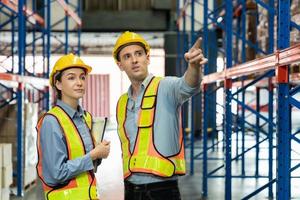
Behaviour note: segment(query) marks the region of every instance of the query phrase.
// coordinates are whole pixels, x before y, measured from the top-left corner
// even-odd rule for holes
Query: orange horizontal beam
[[[0,81],[2,80],[7,81],[11,81],[21,83],[28,83],[35,84],[41,86],[48,86],[49,84],[49,80],[45,78],[40,78],[28,76],[22,76],[17,74],[13,74],[0,72]]]
[[[206,84],[215,82],[223,80],[222,81],[226,78],[224,78],[225,76],[225,71],[221,71],[223,72],[218,72],[209,74],[204,76],[202,82],[202,84]]]
[[[251,61],[238,65],[234,66],[231,68],[225,69],[224,71],[215,73],[209,74],[203,77],[202,84],[207,84],[219,81],[226,79],[235,78],[260,72],[264,72],[277,67],[280,66],[288,65],[296,62],[300,62],[300,43],[289,48],[279,51],[275,52],[275,53],[268,56]]]
[[[43,18],[42,17],[25,6],[24,6],[23,10],[26,15],[29,19],[30,22],[34,24],[37,22],[38,23],[42,26],[44,26],[45,23]],[[1,2],[16,12],[18,12],[18,0],[0,0],[0,2]]]
[[[68,15],[72,17],[75,22],[76,22],[79,27],[81,27],[82,23],[81,19],[79,17],[67,4],[64,0],[57,0],[57,1],[62,7]]]
[[[290,83],[294,84],[298,84],[300,81],[300,73],[291,73],[289,76]],[[268,87],[269,83],[269,82],[268,78],[264,79],[263,79],[259,81],[254,85],[257,87]],[[242,87],[242,81],[236,81],[234,82],[233,83],[233,87]],[[244,81],[244,85],[246,85],[252,81],[255,80],[251,78],[251,79],[246,80]],[[275,77],[272,77],[272,82],[275,86],[277,83]]]

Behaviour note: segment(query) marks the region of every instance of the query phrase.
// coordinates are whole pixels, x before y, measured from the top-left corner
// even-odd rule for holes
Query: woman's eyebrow
[[[74,72],[69,72],[65,74],[66,76],[71,75],[76,75],[76,73]],[[79,74],[79,76],[84,75],[85,75],[87,74],[83,72]]]
[[[74,75],[76,74],[72,72],[68,72],[68,73],[64,75],[68,76],[70,75]]]

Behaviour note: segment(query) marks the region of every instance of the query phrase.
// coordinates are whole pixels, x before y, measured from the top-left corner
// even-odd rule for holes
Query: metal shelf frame
[[[36,4],[36,0],[27,1],[23,0],[0,0],[0,14],[8,18],[0,22],[0,33],[3,32],[9,33],[11,39],[11,43],[5,46],[1,45],[0,54],[3,58],[0,62],[0,86],[1,90],[0,97],[0,109],[15,101],[17,105],[17,171],[14,171],[14,174],[17,178],[17,196],[24,196],[24,173],[23,169],[24,157],[24,105],[25,101],[39,103],[39,112],[50,110],[50,104],[49,85],[48,81],[50,68],[50,57],[52,53],[58,53],[60,51],[52,50],[51,43],[51,39],[54,38],[51,29],[53,24],[51,21],[51,13],[56,12],[51,10],[51,6],[54,1],[50,0],[44,0],[41,10],[37,10]],[[63,22],[58,23],[65,23],[64,29],[65,37],[65,41],[62,41],[64,49],[63,53],[68,53],[70,50],[68,41],[70,32],[68,25],[69,18],[73,19],[77,25],[78,46],[74,50],[76,54],[80,54],[80,49],[81,5],[81,0],[77,0],[77,5],[71,5],[68,1],[58,0],[58,2],[65,11],[65,16]],[[32,62],[28,61],[28,57],[32,57]],[[41,17],[38,13],[42,13]]]
[[[289,36],[291,27],[299,29],[299,25],[292,21],[290,15],[290,0],[271,0],[266,3],[260,0],[253,0],[254,3],[267,11],[268,29],[268,49],[263,49],[256,44],[246,39],[246,25],[247,5],[245,0],[230,1],[224,0],[218,7],[215,0],[213,10],[208,9],[208,0],[201,1],[184,1],[182,8],[178,8],[178,24],[188,16],[191,22],[191,31],[190,35],[194,36],[199,30],[193,30],[193,24],[200,23],[195,21],[193,13],[189,16],[184,15],[189,7],[193,10],[196,2],[203,6],[203,28],[199,31],[203,33],[203,52],[207,56],[207,49],[215,47],[220,52],[225,52],[226,66],[222,72],[208,73],[208,66],[204,66],[204,75],[202,83],[202,114],[206,116],[208,105],[212,91],[208,90],[212,83],[222,87],[224,92],[224,122],[223,127],[224,141],[213,142],[212,146],[208,147],[207,119],[202,117],[202,151],[198,154],[194,154],[193,138],[191,138],[191,145],[190,163],[191,175],[194,171],[194,160],[202,159],[202,197],[208,197],[208,178],[225,178],[224,199],[228,200],[232,199],[232,178],[268,178],[267,184],[255,189],[251,194],[246,195],[243,199],[248,199],[268,188],[268,198],[274,198],[273,190],[273,183],[276,183],[276,199],[291,199],[291,177],[291,172],[298,168],[300,164],[297,164],[291,168],[291,151],[295,151],[291,147],[291,139],[299,143],[297,135],[299,131],[291,133],[291,107],[300,108],[300,102],[293,96],[300,90],[299,86],[290,85],[295,80],[290,80],[289,77],[296,77],[295,81],[300,79],[296,76],[289,75],[289,65],[300,62],[300,45],[289,46],[290,40]],[[209,172],[207,168],[208,161],[215,159],[208,156],[208,152],[214,149],[214,144],[223,143],[224,152],[224,164]],[[210,29],[220,28],[224,34],[224,47],[218,48],[216,44],[209,44],[207,36]],[[254,174],[246,174],[245,160],[249,151],[255,151],[255,167]],[[260,153],[263,149],[262,142],[268,145],[267,151],[268,173],[265,175],[260,172],[260,164],[262,160]],[[255,86],[255,108],[251,107],[245,97],[245,93],[250,86]],[[257,53],[266,54],[261,58],[246,62],[246,50],[250,46]],[[254,135],[254,145],[246,148],[246,128],[252,128]],[[231,164],[233,160],[240,162],[241,175],[232,175]],[[266,90],[268,94],[268,103],[262,106],[260,94],[262,90]],[[275,41],[274,20],[276,16],[278,20],[278,35]],[[255,116],[255,125],[249,124],[246,114]],[[274,96],[276,90],[277,98],[276,105],[277,113],[273,112]],[[261,110],[267,106],[268,116],[262,115]],[[224,169],[224,175],[214,175],[219,169]],[[235,134],[235,151],[232,152],[233,134]],[[273,172],[274,167],[273,163],[275,159],[277,163],[276,176]],[[178,35],[185,31],[185,25],[178,29]],[[237,105],[236,113],[233,113],[233,102]],[[277,158],[273,157],[274,148],[278,154]],[[242,47],[240,51],[236,50],[238,45]],[[279,50],[274,51],[274,43]],[[273,132],[276,127],[276,136]],[[178,55],[178,59],[183,58]]]

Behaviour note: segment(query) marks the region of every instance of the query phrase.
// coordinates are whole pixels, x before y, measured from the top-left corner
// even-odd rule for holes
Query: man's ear
[[[150,63],[150,54],[148,52],[146,56],[147,62],[148,66]]]
[[[123,71],[124,71],[123,67],[121,63],[121,62],[118,61],[117,64],[120,70]]]

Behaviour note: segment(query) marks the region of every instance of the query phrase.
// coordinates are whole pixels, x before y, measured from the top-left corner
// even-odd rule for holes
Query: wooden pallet
[[[24,186],[24,190],[27,191],[31,189],[37,185],[37,180],[33,180],[33,181]]]

